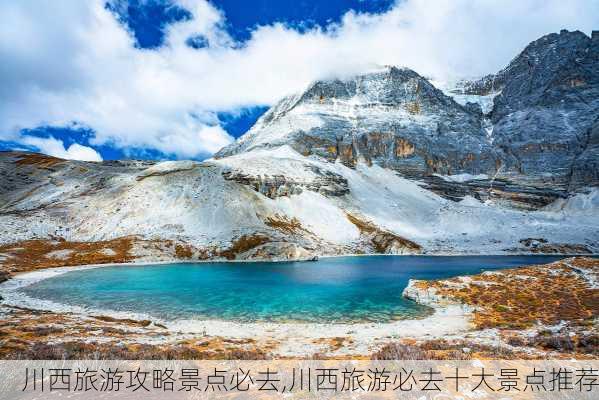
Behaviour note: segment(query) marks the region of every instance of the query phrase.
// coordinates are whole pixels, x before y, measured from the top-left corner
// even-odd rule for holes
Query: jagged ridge
[[[562,32],[537,41],[502,72],[502,91],[484,111],[491,97],[446,94],[412,70],[389,67],[350,78],[316,82],[300,94],[289,96],[266,113],[246,135],[208,161],[124,162],[89,163],[63,160],[29,153],[0,153],[0,224],[6,232],[0,239],[11,257],[19,257],[19,244],[34,239],[75,243],[117,240],[128,243],[127,259],[162,257],[168,259],[301,259],[321,255],[364,253],[491,254],[547,251],[568,253],[598,252],[599,224],[597,179],[599,131],[596,103],[597,65],[589,62],[597,55],[597,35]],[[547,61],[562,49],[569,55],[558,68],[543,70],[541,61],[529,71],[520,64],[535,54]],[[522,91],[522,85],[533,77],[535,84]],[[585,80],[570,80],[574,75]]]

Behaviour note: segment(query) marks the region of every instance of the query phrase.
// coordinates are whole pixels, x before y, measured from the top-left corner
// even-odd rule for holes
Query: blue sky
[[[209,2],[223,11],[226,17],[226,28],[230,35],[240,42],[248,40],[255,27],[259,25],[267,25],[277,22],[283,22],[300,30],[307,29],[317,26],[326,26],[332,22],[339,22],[342,15],[350,10],[369,13],[380,13],[386,10],[393,4],[394,0],[275,0],[258,0],[250,1],[228,0],[213,0]],[[138,45],[142,48],[155,48],[163,45],[164,27],[170,24],[188,19],[193,17],[187,10],[168,1],[156,0],[130,0],[126,2],[120,1],[115,4],[108,4],[107,7],[115,12],[124,23],[133,31]]]
[[[351,10],[375,13],[382,12],[390,7],[392,0],[329,0],[325,1],[313,0],[265,0],[249,1],[227,0],[215,0],[210,2],[226,15],[225,29],[240,47],[250,38],[252,32],[256,26],[281,22],[294,27],[301,31],[319,26],[325,26],[333,22],[338,22],[345,13]],[[136,47],[150,51],[157,49],[164,45],[165,30],[169,25],[194,18],[192,14],[184,8],[168,0],[120,0],[105,4],[106,8],[111,11],[121,24],[126,25],[134,37]],[[93,145],[89,143],[94,134],[93,128],[75,128],[55,126],[39,126],[21,130],[25,135],[45,138],[55,138],[61,140],[66,148],[75,143],[86,145],[96,150],[104,160],[127,158],[148,158],[173,159],[177,156],[148,148],[136,148],[120,149],[109,144]],[[269,107],[265,105],[258,105],[231,112],[218,112],[217,117],[221,125],[232,137],[237,138],[247,131]],[[38,147],[8,140],[0,140],[0,150],[19,149],[37,151]],[[188,44],[192,47],[204,47],[210,44],[201,36],[191,38]],[[204,154],[197,158],[205,158]]]
[[[394,0],[326,0],[260,0],[250,1],[228,0],[214,0],[210,2],[224,13],[227,20],[225,27],[228,33],[241,45],[250,38],[252,32],[256,26],[281,22],[294,27],[301,31],[318,26],[324,27],[332,23],[338,22],[343,15],[350,10],[369,13],[379,13],[385,11],[393,4]],[[184,9],[168,1],[154,0],[129,0],[123,8],[107,5],[134,34],[137,46],[146,49],[154,49],[163,45],[164,30],[167,25],[191,18],[191,14]],[[268,106],[255,106],[231,113],[224,112],[217,114],[222,126],[228,133],[237,138],[247,131],[264,112],[268,110]],[[104,158],[123,156],[108,149],[101,151]],[[208,45],[206,39],[194,37],[195,41],[202,43],[202,47]],[[146,156],[157,156],[151,153]],[[194,47],[193,41],[189,45]]]
[[[442,80],[493,73],[507,64],[526,44],[544,34],[562,29],[580,29],[588,33],[599,25],[599,1],[573,0],[566,6],[559,0],[509,0],[501,1],[437,0],[433,8],[427,0],[86,0],[58,0],[54,2],[23,0],[16,2],[0,2],[0,125],[0,150],[19,149],[38,151],[61,157],[92,160],[130,158],[174,159],[179,158],[204,159],[248,130],[265,111],[283,96],[302,90],[312,80],[351,75],[376,66],[391,64],[407,66],[426,76]]]

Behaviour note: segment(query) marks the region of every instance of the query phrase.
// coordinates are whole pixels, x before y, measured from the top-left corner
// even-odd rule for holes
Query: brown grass
[[[370,222],[346,212],[346,216],[349,221],[356,226],[363,235],[369,236],[372,243],[377,253],[385,253],[389,247],[393,242],[396,242],[406,249],[411,252],[418,253],[422,250],[421,246],[414,242],[388,231],[382,229]]]
[[[347,344],[353,343],[353,339],[350,337],[333,337],[331,338],[320,338],[313,340],[313,343],[326,345],[329,352],[333,352],[338,350],[342,348]]]
[[[236,256],[249,250],[259,246],[270,241],[270,238],[264,235],[258,234],[252,235],[244,235],[240,237],[233,241],[231,246],[226,250],[220,251],[219,255],[228,259],[228,260],[232,260],[236,258]]]
[[[380,349],[371,355],[372,360],[425,360],[432,359],[432,353],[424,350],[420,346],[408,344],[396,343],[390,343],[385,345]]]
[[[599,334],[595,333],[590,333],[582,329],[575,331],[564,328],[557,332],[553,332],[546,330],[539,331],[536,335],[532,336],[526,335],[513,335],[508,337],[506,342],[512,346],[525,347],[534,347],[546,351],[558,352],[563,354],[584,355],[591,357],[599,355]]]
[[[228,339],[216,336],[201,336],[187,340],[156,345],[146,345],[137,343],[139,339],[170,336],[169,332],[159,325],[143,320],[120,319],[103,316],[84,318],[69,314],[56,314],[52,312],[39,311],[7,306],[3,318],[0,322],[0,359],[190,359],[264,359],[269,357],[269,352],[272,347],[269,343],[262,343],[259,348],[253,339]]]
[[[298,219],[294,217],[290,218],[276,214],[277,215],[267,217],[264,221],[265,224],[270,227],[286,234],[310,233],[303,227]]]
[[[349,213],[346,214],[348,220],[353,224],[359,229],[361,233],[367,233],[365,234],[373,233],[377,232],[380,229],[370,222],[361,219]]]
[[[129,254],[136,237],[123,237],[107,241],[89,242],[72,242],[61,239],[55,240],[29,240],[17,243],[0,246],[0,253],[9,256],[2,262],[3,270],[11,273],[64,266],[72,266],[90,264],[121,263],[131,262],[135,258]],[[69,255],[63,258],[50,258],[46,256],[48,253],[61,250],[73,250]],[[115,254],[106,254],[101,250],[111,249]]]
[[[58,158],[41,154],[33,153],[23,153],[25,154],[20,154],[20,158],[14,163],[19,166],[27,166],[25,165],[36,166],[42,168],[48,168],[65,162],[65,160]]]
[[[215,351],[211,350],[204,350],[185,345],[163,345],[105,343],[72,341],[61,343],[36,343],[29,347],[21,348],[17,347],[4,354],[4,359],[26,359],[59,360],[65,359],[72,360],[90,359],[131,360],[216,360],[228,359],[233,360],[264,360],[269,358],[267,354],[258,349],[230,348]]]
[[[385,345],[377,351],[371,354],[371,359],[378,360],[459,360],[482,359],[532,359],[539,358],[540,355],[527,352],[514,351],[505,346],[493,346],[485,345],[464,340],[456,340],[450,341],[442,339],[436,339],[418,343],[412,340],[405,340],[401,342],[393,342]]]
[[[192,250],[190,246],[180,244],[176,244],[175,247],[175,253],[178,259],[188,259],[192,258],[193,254]]]
[[[559,262],[551,264],[518,268],[502,271],[497,273],[476,275],[471,277],[473,281],[469,284],[462,284],[458,277],[443,281],[419,282],[418,285],[423,288],[432,287],[436,289],[438,294],[476,307],[473,322],[477,328],[499,328],[522,329],[530,327],[538,322],[546,324],[556,324],[561,321],[567,321],[573,325],[587,325],[599,316],[599,290],[590,288],[588,282],[576,271],[563,262]],[[599,260],[587,258],[576,258],[567,260],[572,265],[599,273]]]

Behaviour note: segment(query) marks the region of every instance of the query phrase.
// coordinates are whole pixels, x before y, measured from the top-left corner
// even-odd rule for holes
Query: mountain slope
[[[490,117],[493,122],[493,134],[496,146],[503,151],[502,164],[498,176],[540,187],[549,187],[566,191],[586,186],[599,184],[599,173],[591,155],[597,155],[591,132],[599,117],[599,31],[594,31],[591,38],[579,31],[571,32],[564,30],[558,33],[547,35],[533,42],[504,69],[497,74],[466,85],[466,91],[472,94],[486,94],[492,91],[498,91]]]
[[[2,176],[12,180],[13,189],[3,193],[0,214],[5,255],[19,255],[20,242],[31,239],[99,242],[134,236],[140,241],[131,250],[135,257],[174,259],[294,259],[325,255],[356,253],[498,254],[538,251],[555,252],[596,252],[599,247],[598,239],[597,196],[581,195],[575,199],[591,206],[579,207],[573,200],[557,205],[555,210],[527,212],[482,203],[469,196],[460,203],[445,199],[387,169],[360,163],[354,168],[300,155],[288,146],[272,151],[257,150],[218,160],[200,163],[184,162],[99,164],[43,158],[46,165],[31,164],[42,156],[21,153],[0,153]],[[23,183],[24,178],[32,176],[36,182]]]
[[[599,194],[597,178],[599,158],[599,123],[595,93],[599,89],[597,64],[590,61],[596,56],[597,36],[564,32],[547,36],[533,43],[493,80],[489,78],[441,90],[412,70],[389,67],[347,79],[314,82],[304,92],[285,98],[265,114],[247,134],[205,162],[182,161],[152,162],[128,161],[94,163],[63,160],[31,153],[0,152],[0,258],[16,263],[29,256],[28,262],[40,263],[34,257],[66,257],[64,263],[81,263],[68,258],[69,242],[75,250],[87,242],[106,243],[102,260],[114,253],[122,259],[307,259],[315,256],[358,253],[437,254],[586,253],[599,251]],[[125,250],[109,247],[120,241],[127,244]],[[560,64],[543,67],[557,59]]]
[[[451,89],[449,95],[466,94],[466,102],[448,96],[414,71],[392,67],[347,79],[315,82],[305,92],[286,98],[264,115],[244,137],[216,154],[217,159],[253,149],[289,145],[303,155],[314,155],[352,167],[359,162],[372,163],[398,171],[402,176],[424,180],[439,194],[455,200],[470,195],[483,200],[490,199],[529,209],[539,208],[580,188],[599,184],[593,124],[597,124],[599,113],[599,32],[594,32],[592,39],[580,32],[563,31],[559,34],[550,34],[530,44],[503,71],[475,82],[462,82],[460,87]],[[461,175],[488,176],[466,185],[455,186],[435,175]]]
[[[316,155],[332,162],[338,160],[346,166],[353,167],[360,161],[370,164],[374,163],[400,171],[404,176],[419,177],[432,173],[453,174],[465,172],[482,172],[494,168],[495,159],[480,120],[480,110],[460,105],[412,70],[389,67],[383,70],[362,75],[346,80],[320,81],[313,84],[302,94],[285,99],[259,120],[255,127],[237,142],[221,150],[214,157],[219,158],[258,148],[269,148],[287,144],[303,155]]]

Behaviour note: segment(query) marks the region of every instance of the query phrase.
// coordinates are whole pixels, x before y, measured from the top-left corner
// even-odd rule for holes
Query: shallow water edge
[[[251,323],[276,325],[285,324],[302,324],[331,325],[350,326],[393,323],[408,320],[418,320],[425,319],[430,316],[431,312],[427,312],[417,316],[412,315],[405,318],[392,319],[391,321],[318,321],[305,321],[287,320],[283,321],[277,320],[242,321],[238,318],[221,318],[209,316],[198,318],[159,318],[155,315],[137,311],[120,311],[108,308],[74,305],[28,295],[21,290],[42,281],[59,276],[72,271],[80,271],[105,267],[126,266],[140,266],[174,264],[169,262],[154,263],[150,262],[141,262],[139,263],[115,264],[104,264],[54,268],[24,273],[17,275],[12,279],[0,285],[0,292],[5,296],[5,304],[34,309],[52,311],[60,313],[73,313],[85,315],[108,315],[118,318],[125,318],[149,320],[168,326],[189,327],[200,325],[213,324],[218,321],[231,325],[240,324],[246,325]],[[409,258],[414,259],[422,259],[422,256],[391,256],[397,259]],[[474,271],[463,273],[459,271],[452,275],[470,275]],[[500,268],[513,268],[514,266],[507,265]],[[484,269],[499,269],[490,267]],[[564,258],[560,256],[552,258]],[[178,264],[189,264],[187,263],[174,263]],[[519,265],[527,265],[525,262]],[[396,279],[406,279],[400,277]],[[311,269],[315,266],[311,265]]]

